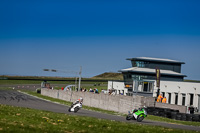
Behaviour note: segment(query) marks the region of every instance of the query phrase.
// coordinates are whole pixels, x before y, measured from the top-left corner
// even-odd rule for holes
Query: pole
[[[82,66],[80,66],[79,79],[79,88],[78,88],[80,91],[81,82],[81,78]]]
[[[77,87],[77,76],[76,74],[75,83],[75,87],[74,91],[76,91]]]

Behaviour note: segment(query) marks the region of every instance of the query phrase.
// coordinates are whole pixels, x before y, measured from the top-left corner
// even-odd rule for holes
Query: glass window
[[[170,105],[171,101],[171,93],[168,93],[168,102]]]
[[[143,64],[146,64],[142,61],[135,61],[137,62],[133,62],[133,66],[136,67],[140,67],[144,68],[146,66]]]
[[[186,95],[184,94],[182,94],[182,105],[185,106],[185,101],[186,97],[185,99]]]
[[[149,82],[149,92],[152,92],[153,90],[153,83],[151,82]]]
[[[190,94],[190,105],[193,105],[193,102],[194,94]]]
[[[163,97],[165,97],[165,92],[162,92]]]
[[[178,93],[175,93],[175,103],[177,106],[178,102]]]

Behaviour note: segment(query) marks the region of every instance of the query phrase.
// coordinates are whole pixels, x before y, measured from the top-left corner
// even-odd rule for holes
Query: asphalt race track
[[[80,110],[76,113],[72,112],[68,112],[68,106],[63,105],[43,100],[32,96],[21,93],[15,90],[0,90],[0,104],[12,105],[13,106],[26,107],[36,109],[43,110],[60,113],[64,113],[72,115],[76,115],[93,117],[98,118],[111,120],[118,121],[133,123],[138,123],[138,122],[131,120],[132,121],[128,121],[124,118],[126,117],[119,116],[117,116],[101,113],[96,112],[82,109]],[[165,127],[182,129],[187,130],[191,130],[200,131],[200,127],[192,126],[180,125],[164,123],[165,122],[158,122],[146,120],[144,120],[140,123],[143,124],[161,126]]]

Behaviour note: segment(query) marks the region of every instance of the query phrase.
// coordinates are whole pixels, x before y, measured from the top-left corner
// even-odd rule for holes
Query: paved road
[[[87,116],[104,119],[119,121],[133,123],[138,123],[135,121],[126,121],[126,119],[125,118],[121,116],[117,116],[106,114],[90,111],[82,109],[77,112],[78,113],[69,112],[67,111],[69,107],[67,107],[67,106],[54,103],[47,101],[31,96],[24,94],[14,90],[0,90],[0,104],[12,105],[14,106],[25,107],[42,110],[50,111],[60,113],[64,113],[72,115],[76,115]],[[181,125],[171,124],[161,122],[157,122],[145,120],[144,120],[140,123],[142,124],[162,126],[171,128],[175,128],[187,130],[191,130],[200,131],[200,127],[190,126]]]

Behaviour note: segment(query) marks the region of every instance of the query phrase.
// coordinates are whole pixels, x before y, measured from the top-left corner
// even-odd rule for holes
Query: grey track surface
[[[93,117],[103,119],[118,121],[132,123],[138,123],[138,122],[131,120],[132,121],[128,121],[124,118],[126,117],[112,115],[101,113],[96,112],[82,109],[77,112],[78,113],[68,112],[68,108],[70,107],[63,105],[54,103],[47,101],[31,96],[24,94],[14,90],[0,90],[0,104],[12,105],[13,106],[25,107],[42,110],[60,113],[64,113],[72,115],[76,115]],[[171,124],[166,123],[162,122],[159,122],[144,120],[139,124],[143,124],[155,126],[161,126],[170,128],[174,128],[188,130],[200,131],[200,127],[183,125]]]

